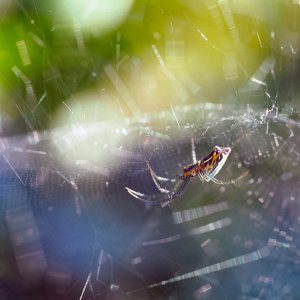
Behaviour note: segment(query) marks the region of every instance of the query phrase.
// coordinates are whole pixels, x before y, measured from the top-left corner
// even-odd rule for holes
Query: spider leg
[[[202,181],[201,182],[207,181],[207,180],[202,174],[198,174],[198,178]]]
[[[229,182],[223,181],[221,181],[217,179],[213,176],[210,175],[206,173],[205,175],[204,173],[204,178],[205,176],[207,181],[209,181],[210,180],[217,184],[226,185],[235,184],[235,182],[233,180]]]
[[[198,174],[198,178],[199,178],[202,183],[204,180],[202,176],[203,175]]]
[[[153,196],[150,196],[133,190],[127,187],[125,187],[125,188],[130,195],[137,199],[149,204],[158,204],[162,202],[164,198],[163,195],[159,195],[155,200]],[[166,199],[168,199],[167,197]]]
[[[162,193],[169,194],[170,192],[170,191],[161,187],[158,181],[170,181],[166,178],[165,178],[157,176],[151,167],[148,161],[147,164],[147,165],[150,172],[150,174],[154,183],[158,190]]]
[[[175,199],[181,196],[184,192],[190,179],[191,178],[187,178],[180,183],[177,188],[175,192],[169,192],[168,194],[164,193],[163,193],[159,195],[152,196],[141,193],[133,190],[127,187],[125,187],[128,193],[134,197],[135,198],[149,204],[159,204],[163,207],[167,205]]]
[[[167,182],[175,182],[176,180],[177,179],[172,179],[159,176],[155,173],[150,164],[148,160],[147,162],[147,166],[151,174],[152,178],[154,178],[158,181]]]
[[[157,181],[166,182],[175,182],[176,180],[177,179],[172,179],[159,176],[156,174],[150,165],[149,161],[148,163],[147,161],[147,166],[151,174],[151,177],[156,179]]]
[[[182,196],[182,195],[185,191],[190,180],[190,177],[186,177],[188,178],[183,179],[181,183],[179,185],[175,192],[172,193],[172,199],[178,198],[178,197]]]
[[[135,198],[147,204],[149,204],[154,205],[159,204],[163,207],[171,202],[172,200],[169,194],[166,198],[166,194],[161,194],[154,196],[147,195],[133,190],[127,187],[125,187],[128,193]]]
[[[182,181],[182,183],[178,186],[177,190],[170,195],[170,200],[161,204],[162,207],[169,205],[173,200],[180,197],[185,191],[189,182],[190,178],[187,178]]]

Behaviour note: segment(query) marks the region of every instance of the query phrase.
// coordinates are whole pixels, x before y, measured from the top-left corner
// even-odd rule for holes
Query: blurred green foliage
[[[295,1],[253,1],[205,0],[157,1],[153,0],[119,1],[73,1],[79,15],[73,15],[73,6],[65,1],[25,1],[3,0],[0,6],[1,15],[0,32],[0,99],[1,111],[7,114],[14,120],[22,120],[29,130],[50,127],[57,112],[68,107],[70,114],[79,97],[82,117],[85,113],[84,103],[92,99],[101,112],[87,119],[93,121],[107,120],[114,116],[127,117],[137,112],[157,111],[175,105],[189,104],[204,101],[244,105],[248,103],[265,107],[298,96],[294,85],[292,94],[289,79],[291,72],[290,65],[294,65],[293,78],[298,76],[297,62],[300,36],[300,5]],[[106,21],[101,13],[101,5],[108,11]],[[83,16],[88,10],[89,16],[81,19],[81,6]],[[259,77],[257,82],[250,82],[254,75]],[[117,22],[104,24],[115,17]],[[113,70],[110,77],[107,70]]]

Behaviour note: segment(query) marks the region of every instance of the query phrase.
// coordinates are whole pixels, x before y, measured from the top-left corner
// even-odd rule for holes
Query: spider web
[[[73,3],[61,7],[58,3],[27,1],[2,1],[1,7],[1,88],[0,141],[0,170],[1,242],[0,253],[1,299],[251,299],[299,299],[299,117],[298,113],[299,43],[298,0],[288,4],[267,2],[260,6],[251,1],[240,7],[237,1],[183,1],[171,5],[166,1],[136,1],[127,9],[128,17],[104,33],[94,25],[88,30],[79,21],[80,15],[69,16]],[[172,178],[182,174],[182,168],[193,161],[191,147],[193,137],[197,159],[205,157],[215,145],[231,147],[232,152],[216,178],[225,181],[235,180],[236,185],[224,186],[193,179],[182,197],[165,207],[147,205],[130,196],[125,187],[153,196],[160,194],[147,167],[147,160],[157,175]],[[83,16],[94,9],[97,1],[87,1],[88,7],[79,2],[75,5]],[[173,189],[173,183],[164,183],[166,189]]]
[[[38,227],[44,234],[41,246],[36,234],[31,242],[27,240],[15,245],[16,258],[23,256],[17,253],[23,243],[39,249],[40,270],[49,267],[45,257],[59,259],[72,256],[77,262],[73,266],[73,276],[79,277],[65,295],[65,299],[71,299],[81,291],[83,298],[106,297],[110,293],[125,298],[151,298],[185,292],[185,297],[196,290],[218,290],[217,284],[235,289],[234,283],[227,282],[225,274],[232,271],[232,276],[242,268],[243,279],[238,280],[241,287],[252,281],[262,289],[294,277],[297,269],[297,254],[299,243],[297,238],[299,205],[296,200],[298,196],[299,123],[286,116],[273,111],[235,116],[226,117],[224,108],[218,112],[215,105],[203,105],[175,109],[179,124],[186,124],[188,119],[193,125],[179,129],[174,123],[172,111],[164,113],[164,122],[157,125],[154,116],[141,126],[139,118],[126,125],[126,131],[121,130],[121,124],[93,124],[82,132],[82,128],[69,128],[30,134],[20,137],[2,138],[1,163],[1,191],[2,205],[11,234],[15,234],[24,221],[19,215],[34,213],[35,217],[29,216],[25,219],[29,228]],[[227,180],[233,179],[237,182],[235,186],[222,186],[193,180],[184,195],[170,207],[163,209],[147,206],[130,196],[125,189],[125,185],[149,194],[158,193],[145,163],[148,158],[156,173],[163,176],[171,176],[179,172],[183,165],[191,162],[191,138],[194,134],[197,157],[201,157],[217,144],[232,147],[232,154],[217,177]],[[96,164],[80,152],[83,143],[94,145],[99,153],[103,147],[110,150],[105,160]],[[117,139],[108,141],[103,138],[109,132],[119,132]],[[52,239],[58,240],[63,237],[62,245],[51,250]],[[213,118],[200,119],[198,111],[205,112],[204,116],[209,116],[210,109],[214,111]],[[78,268],[85,265],[86,278],[80,276]],[[285,264],[286,272],[280,268],[280,264]],[[28,272],[28,262],[22,267]],[[77,227],[76,233],[71,230],[73,226]],[[141,133],[147,127],[148,134]],[[56,234],[56,226],[62,234]],[[200,285],[200,289],[195,289],[195,285]],[[245,269],[244,264],[251,265]],[[169,285],[167,289],[160,288]]]

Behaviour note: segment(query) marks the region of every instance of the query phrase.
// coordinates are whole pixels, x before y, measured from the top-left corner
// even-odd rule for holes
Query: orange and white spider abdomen
[[[204,175],[209,175],[213,177],[219,172],[226,161],[231,151],[231,147],[223,147],[215,146],[210,154],[204,158],[195,163],[188,166],[183,169],[183,174],[182,179],[186,178],[199,176]]]

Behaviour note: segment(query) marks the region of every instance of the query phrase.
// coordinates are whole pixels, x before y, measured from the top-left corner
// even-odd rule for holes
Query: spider
[[[207,181],[212,181],[217,184],[221,184],[226,185],[236,183],[233,181],[227,182],[221,181],[215,178],[218,173],[226,161],[231,151],[231,147],[224,147],[214,146],[212,151],[205,157],[197,161],[196,157],[194,140],[192,137],[192,155],[193,163],[183,168],[183,172],[181,176],[176,176],[176,179],[171,179],[158,176],[153,170],[148,160],[147,162],[147,166],[154,183],[160,193],[158,195],[154,196],[147,195],[133,190],[127,187],[125,187],[129,194],[141,201],[152,204],[159,204],[163,207],[171,203],[175,199],[180,197],[184,193],[191,178],[197,176],[202,182]],[[174,190],[173,191],[166,189],[160,185],[164,182],[175,182]]]

